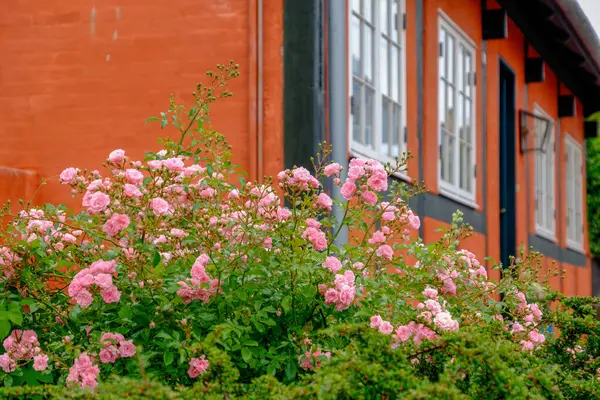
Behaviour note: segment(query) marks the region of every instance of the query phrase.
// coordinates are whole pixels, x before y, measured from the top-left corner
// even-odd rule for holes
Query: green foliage
[[[590,250],[594,255],[600,255],[600,139],[596,138],[586,140],[586,154],[587,190],[587,205],[588,227],[588,234]]]

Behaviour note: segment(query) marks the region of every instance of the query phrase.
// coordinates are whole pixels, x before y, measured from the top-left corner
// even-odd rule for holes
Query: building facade
[[[420,234],[427,243],[437,238],[436,228],[449,223],[453,212],[459,208],[475,233],[463,245],[482,260],[489,255],[488,268],[531,246],[545,255],[544,270],[556,263],[566,279],[553,278],[551,285],[569,295],[591,295],[591,265],[587,235],[585,192],[585,138],[596,133],[596,127],[584,117],[600,109],[600,43],[576,0],[235,0],[129,1],[126,5],[110,0],[97,7],[72,0],[43,3],[33,9],[20,1],[0,3],[0,45],[5,54],[0,63],[0,200],[21,198],[44,202],[63,201],[67,194],[53,179],[39,191],[38,186],[68,166],[95,167],[117,146],[136,157],[153,148],[157,136],[168,134],[142,124],[147,117],[166,109],[169,92],[184,101],[206,70],[232,59],[241,65],[241,77],[232,82],[233,99],[214,105],[214,127],[225,134],[233,146],[234,162],[248,170],[250,180],[277,173],[281,168],[307,164],[323,139],[333,144],[335,158],[368,157],[388,162],[408,150],[413,155],[406,173],[392,178],[425,183],[430,193],[417,197],[411,205],[422,220]]]

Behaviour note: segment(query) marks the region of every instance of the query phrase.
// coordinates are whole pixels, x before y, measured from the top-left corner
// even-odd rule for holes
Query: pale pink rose
[[[114,236],[116,235],[128,227],[130,223],[130,217],[124,214],[113,214],[109,220],[105,223],[102,230],[109,236]]]
[[[324,168],[324,174],[326,177],[330,177],[330,176],[339,174],[339,173],[342,169],[342,167],[337,163],[333,163],[328,165]]]
[[[316,206],[325,210],[331,210],[332,206],[332,199],[325,193],[320,193],[317,199]]]
[[[286,208],[281,208],[280,206],[277,211],[277,217],[279,221],[283,221],[289,219],[289,216],[290,218],[292,214],[291,211]]]
[[[349,306],[352,302],[354,300],[355,294],[355,287],[353,286],[346,286],[340,291],[339,300],[343,305]]]
[[[184,163],[181,159],[177,158],[170,158],[163,161],[163,165],[169,170],[173,172],[178,172],[182,171],[184,167]]]
[[[81,308],[86,308],[93,302],[93,298],[90,292],[85,289],[83,289],[78,292],[74,298],[77,303],[78,304],[79,304]]]
[[[125,184],[124,187],[124,194],[129,197],[140,197],[144,195],[142,193],[139,189],[139,188],[132,184]]]
[[[520,342],[523,346],[522,350],[525,351],[532,351],[534,348],[534,343],[530,341],[524,341],[524,340]]]
[[[400,326],[396,329],[396,333],[395,338],[401,342],[403,342],[407,341],[410,337],[412,333],[409,327],[405,325],[404,326]]]
[[[199,358],[192,358],[189,363],[190,367],[187,372],[189,377],[193,379],[204,373],[208,370],[210,364],[208,360],[206,360],[204,354]]]
[[[147,162],[148,166],[153,170],[160,169],[163,165],[163,161],[161,160],[152,160]]]
[[[363,167],[357,166],[351,166],[348,171],[348,179],[353,180],[353,181],[357,180],[365,174],[365,171]]]
[[[0,367],[4,372],[8,373],[12,372],[16,370],[16,364],[15,360],[11,359],[9,355],[7,354],[4,354],[0,355]],[[6,344],[5,347],[7,347]]]
[[[118,355],[110,350],[105,348],[101,350],[99,354],[100,358],[100,361],[105,364],[109,363],[113,363],[117,361],[118,357]]]
[[[438,295],[438,291],[435,289],[431,288],[427,288],[421,293],[426,297],[427,297],[431,299],[436,299]]]
[[[396,215],[394,211],[387,211],[383,213],[381,218],[382,218],[383,221],[393,221],[396,219]]]
[[[343,186],[342,184],[341,190],[341,194],[345,200],[350,200],[353,196],[356,191],[356,185],[351,181],[346,181]]]
[[[130,341],[124,341],[120,343],[120,349],[119,347],[121,357],[125,357],[128,358],[134,356],[136,352],[136,348],[134,344]]]
[[[126,180],[132,184],[137,184],[144,180],[144,175],[139,170],[135,169],[127,169],[125,172],[125,176]]]
[[[378,328],[381,324],[383,321],[381,317],[382,316],[377,315],[376,316],[372,316],[370,320],[370,327],[373,328]]]
[[[387,321],[383,321],[379,324],[378,328],[380,332],[386,335],[388,335],[392,333],[394,328],[393,327],[391,323]]]
[[[336,257],[332,256],[328,256],[327,258],[326,256],[326,261],[322,264],[325,268],[329,269],[332,273],[336,273],[342,268],[342,264],[341,263]]]
[[[67,233],[63,235],[62,239],[64,242],[71,243],[71,244],[76,242],[76,238],[74,235]]]
[[[150,207],[156,215],[164,215],[169,213],[169,203],[163,199],[161,198],[153,198],[150,203]]]
[[[362,199],[366,204],[370,205],[374,205],[376,204],[378,199],[376,194],[374,192],[370,191],[367,191],[362,194]]]
[[[117,150],[112,151],[109,155],[108,159],[112,162],[115,163],[119,163],[123,161],[125,156],[125,151],[121,149],[117,149]]]
[[[112,286],[108,288],[101,291],[100,294],[105,302],[108,303],[115,303],[119,301],[120,299],[121,294],[116,287],[117,286]]]
[[[379,173],[371,176],[367,181],[367,184],[369,187],[377,192],[385,191],[388,188],[387,175],[384,171],[383,173]]]
[[[66,169],[62,171],[59,178],[59,182],[62,184],[70,184],[74,183],[76,178],[77,178],[78,172],[79,170],[71,167]]]
[[[321,223],[318,221],[312,218],[308,218],[306,221],[306,223],[307,227],[316,228],[318,228],[317,229],[321,227]]]
[[[94,279],[95,284],[100,287],[104,289],[106,289],[112,286],[113,282],[112,281],[112,276],[109,274],[101,273],[97,275],[96,275]]]
[[[326,304],[332,304],[337,302],[339,298],[339,294],[335,289],[331,288],[329,288],[325,293],[325,300]]]
[[[385,258],[389,260],[392,260],[393,256],[393,249],[388,245],[381,245],[376,251],[376,256]]]
[[[458,331],[459,327],[458,321],[452,319],[451,313],[444,311],[436,314],[434,318],[434,323],[440,330],[449,331]]]
[[[48,356],[44,354],[40,354],[35,356],[34,357],[34,364],[33,366],[34,370],[39,371],[43,371],[47,369],[48,363]]]
[[[355,277],[354,273],[350,270],[346,270],[343,274],[346,280],[349,284],[353,285],[355,281]]]
[[[97,213],[102,211],[106,209],[110,202],[110,197],[106,194],[102,192],[98,191],[98,192],[93,193],[89,199],[89,203],[88,212],[93,213]]]

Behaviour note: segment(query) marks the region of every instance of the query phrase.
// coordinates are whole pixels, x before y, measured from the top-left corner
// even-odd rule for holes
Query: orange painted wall
[[[242,165],[256,177],[257,170],[257,87],[256,0],[154,0],[150,1],[132,0],[125,2],[110,0],[95,3],[70,0],[31,3],[9,0],[0,2],[0,47],[3,51],[0,68],[0,167],[35,172],[42,178],[55,176],[68,166],[96,168],[114,148],[124,148],[132,157],[141,157],[144,151],[157,149],[156,137],[167,134],[155,126],[144,126],[145,119],[168,108],[168,95],[172,93],[178,100],[189,101],[196,82],[204,80],[204,72],[231,59],[240,64],[241,76],[230,85],[235,97],[214,105],[213,111],[214,128],[224,133],[233,146],[234,162]],[[283,167],[282,87],[283,0],[264,1],[264,103],[263,122],[265,157],[261,167],[265,174],[274,174]],[[13,179],[0,172],[0,201],[6,200],[10,194],[26,197],[31,192],[23,181]],[[39,191],[38,201],[63,201],[69,198],[67,190],[53,183]]]

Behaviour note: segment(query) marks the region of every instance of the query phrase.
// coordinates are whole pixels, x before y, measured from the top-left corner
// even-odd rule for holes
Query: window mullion
[[[379,9],[380,5],[380,1],[375,1],[374,6],[372,10],[373,14],[373,22],[374,26],[373,37],[373,42],[372,46],[374,51],[372,63],[375,92],[374,90],[374,119],[372,129],[373,144],[376,154],[379,154],[381,150],[381,136],[380,132],[381,122],[381,79],[379,71],[380,71],[380,44],[381,28],[380,13]]]

